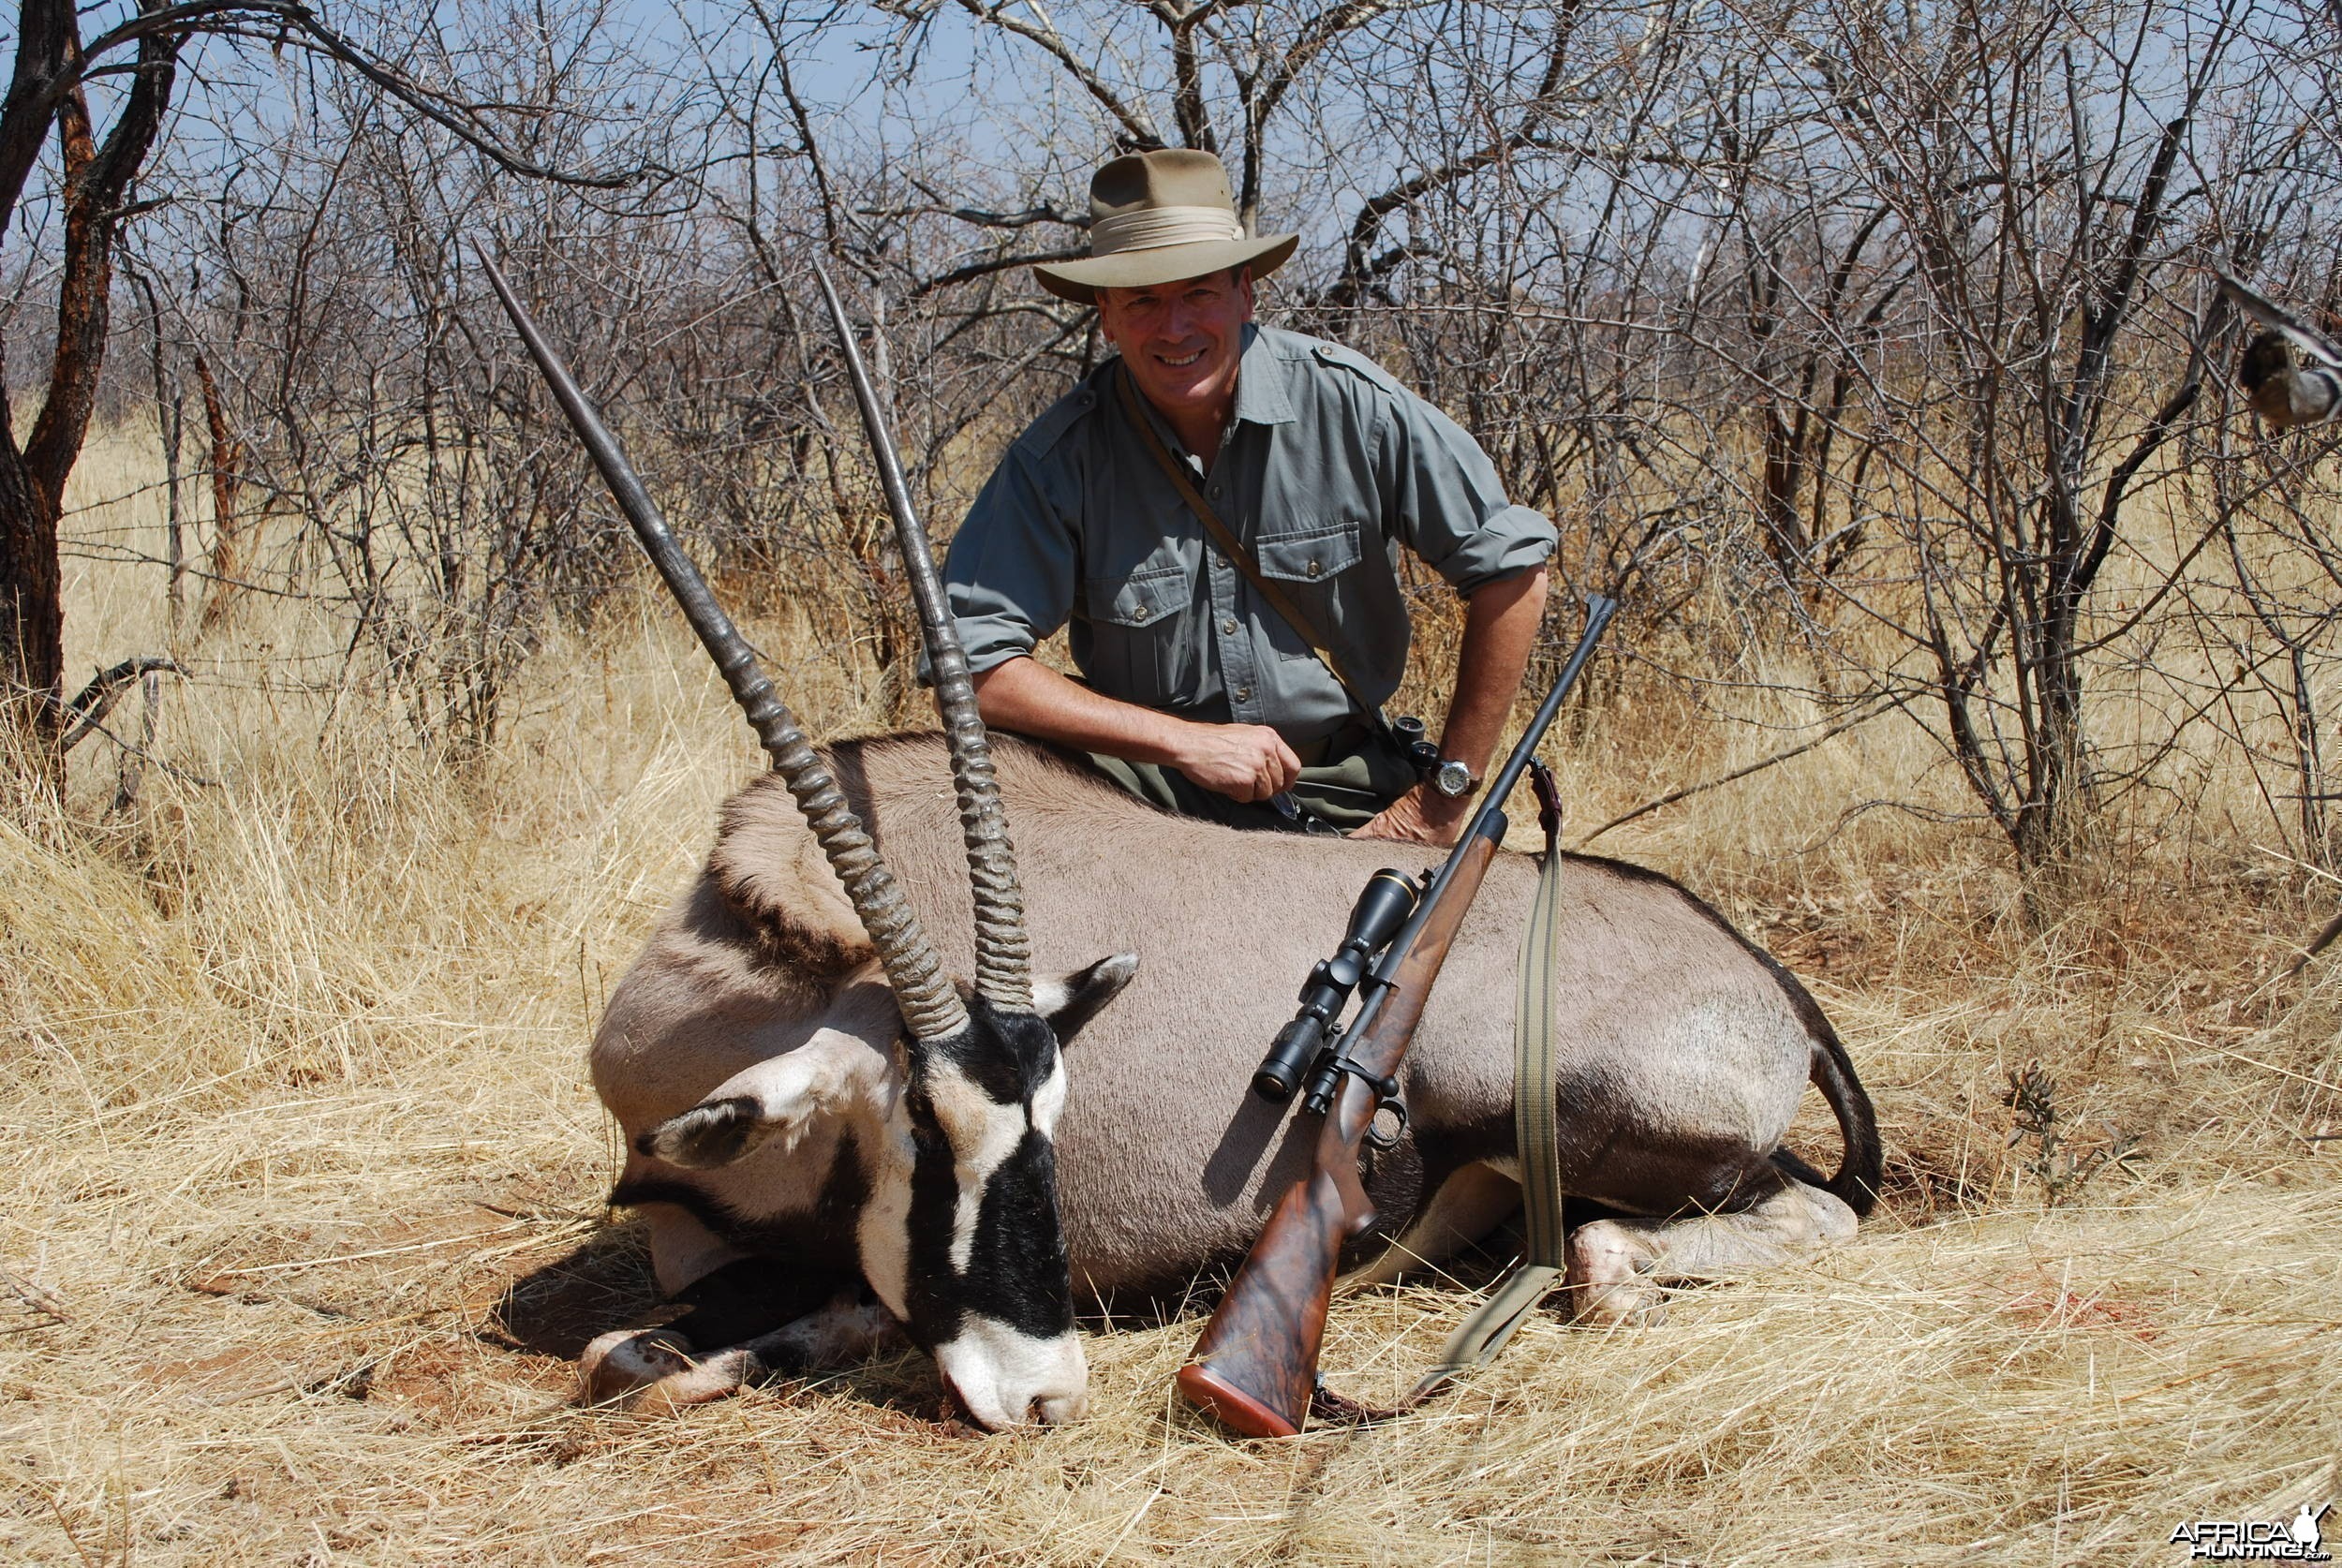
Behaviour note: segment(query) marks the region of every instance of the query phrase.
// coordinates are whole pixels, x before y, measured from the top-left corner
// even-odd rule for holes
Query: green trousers
[[[1347,833],[1366,823],[1418,781],[1414,765],[1379,726],[1344,745],[1341,740],[1322,762],[1305,767],[1280,803],[1242,803],[1196,785],[1174,768],[1089,753],[1091,763],[1124,790],[1164,809],[1242,829],[1296,832]]]

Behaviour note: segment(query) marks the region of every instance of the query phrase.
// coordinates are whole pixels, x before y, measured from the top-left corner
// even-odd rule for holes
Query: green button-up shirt
[[[1305,642],[1218,551],[1122,413],[1110,361],[1033,422],[1004,456],[953,540],[944,573],[970,666],[979,673],[1023,654],[1070,620],[1070,651],[1084,678],[1104,694],[1201,721],[1269,724],[1293,742],[1314,741],[1342,727],[1353,708],[1340,684]],[[1507,501],[1492,465],[1465,431],[1365,358],[1333,344],[1274,329],[1247,328],[1231,423],[1208,473],[1149,407],[1157,431],[1227,526],[1252,549],[1259,568],[1309,615],[1371,703],[1386,703],[1402,678],[1411,632],[1397,569],[1402,542],[1463,593],[1543,562],[1557,544],[1550,522]]]

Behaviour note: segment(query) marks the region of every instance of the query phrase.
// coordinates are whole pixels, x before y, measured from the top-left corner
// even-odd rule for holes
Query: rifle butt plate
[[[1254,1438],[1275,1438],[1297,1435],[1298,1426],[1221,1377],[1208,1363],[1198,1362],[1184,1366],[1177,1375],[1177,1386],[1189,1403],[1240,1434]]]

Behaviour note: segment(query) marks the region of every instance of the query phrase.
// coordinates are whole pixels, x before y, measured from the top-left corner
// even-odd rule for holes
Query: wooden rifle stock
[[[1484,811],[1451,872],[1418,916],[1414,939],[1384,988],[1371,998],[1341,1053],[1355,1070],[1342,1072],[1321,1128],[1310,1172],[1284,1195],[1208,1323],[1177,1382],[1184,1398],[1238,1432],[1256,1437],[1290,1436],[1300,1430],[1315,1390],[1317,1363],[1341,1250],[1377,1218],[1358,1176],[1361,1143],[1384,1100],[1375,1083],[1392,1077],[1403,1058],[1436,979],[1507,825],[1501,811]]]

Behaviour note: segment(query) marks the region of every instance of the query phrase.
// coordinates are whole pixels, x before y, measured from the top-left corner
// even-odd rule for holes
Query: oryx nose
[[[1086,1391],[1078,1391],[1073,1394],[1052,1397],[1037,1397],[1029,1407],[1029,1419],[1043,1425],[1061,1425],[1084,1420],[1089,1413],[1089,1400]]]
[[[945,1382],[977,1423],[994,1432],[1034,1424],[1056,1425],[1081,1419],[1089,1409],[1087,1366],[1076,1336],[1039,1339],[977,1318],[969,1332],[936,1349],[937,1362]]]

